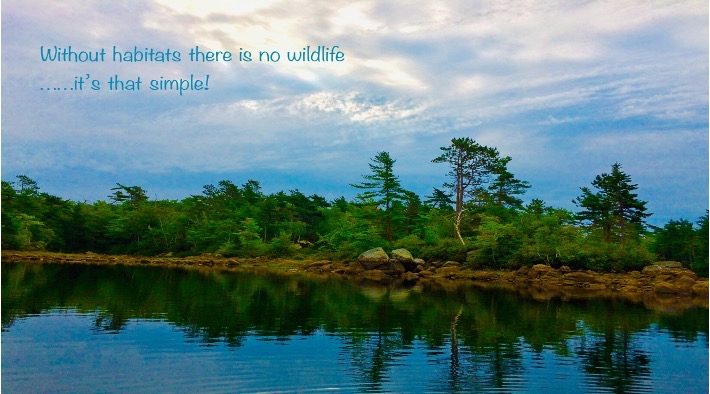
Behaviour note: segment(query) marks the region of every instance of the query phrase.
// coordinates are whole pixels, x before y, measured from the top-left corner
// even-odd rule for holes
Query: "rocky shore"
[[[22,262],[141,265],[155,265],[229,270],[260,269],[291,273],[305,272],[314,274],[346,276],[358,281],[376,282],[409,286],[434,283],[438,286],[451,287],[463,284],[472,284],[480,287],[508,289],[539,300],[555,298],[572,299],[600,297],[607,298],[618,298],[643,303],[655,309],[660,308],[671,310],[692,307],[708,307],[708,278],[702,278],[675,262],[659,262],[645,267],[641,270],[622,273],[606,273],[590,271],[576,271],[564,266],[556,268],[545,265],[536,265],[512,271],[494,270],[472,270],[455,261],[429,262],[415,258],[405,249],[399,249],[387,254],[381,247],[362,253],[356,261],[348,262],[324,260],[316,261],[264,258],[227,258],[210,254],[180,258],[166,256],[158,257],[116,256],[91,253],[79,254],[61,254],[57,253],[2,251],[2,262]]]

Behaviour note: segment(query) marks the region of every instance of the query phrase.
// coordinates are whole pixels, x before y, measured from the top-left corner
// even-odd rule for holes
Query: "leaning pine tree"
[[[444,184],[444,187],[451,189],[455,198],[454,225],[456,235],[465,246],[465,242],[460,230],[466,203],[481,200],[484,189],[483,186],[489,183],[500,165],[500,159],[497,149],[481,145],[470,138],[453,138],[450,146],[441,147],[442,154],[433,160],[434,163],[447,163],[450,168],[448,175],[452,181]]]

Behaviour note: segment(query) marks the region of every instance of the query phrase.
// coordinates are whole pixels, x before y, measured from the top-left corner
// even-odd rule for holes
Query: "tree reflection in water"
[[[436,378],[428,380],[422,390],[460,392],[485,389],[521,389],[535,383],[529,380],[536,372],[535,357],[549,354],[579,364],[589,386],[621,392],[648,389],[653,364],[643,342],[649,340],[651,330],[662,330],[680,341],[695,341],[708,335],[708,309],[691,309],[678,316],[671,316],[630,303],[597,299],[574,301],[549,300],[542,302],[501,291],[484,290],[463,286],[446,290],[435,282],[423,282],[408,288],[365,285],[344,278],[259,272],[217,272],[158,267],[18,264],[2,263],[2,330],[10,329],[18,319],[55,309],[72,309],[93,315],[95,332],[120,333],[132,319],[163,320],[183,331],[186,337],[208,344],[223,343],[238,349],[248,337],[270,337],[289,342],[294,336],[310,336],[323,333],[337,337],[342,345],[341,356],[351,367],[351,374],[366,390],[385,391],[396,377],[393,370],[409,365],[413,356],[424,351],[428,367],[418,370],[418,380],[433,370],[439,371]]]

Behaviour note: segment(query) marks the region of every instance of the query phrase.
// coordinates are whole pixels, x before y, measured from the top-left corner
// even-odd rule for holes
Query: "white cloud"
[[[280,2],[279,0],[264,0],[257,2],[237,2],[230,0],[212,0],[208,2],[201,2],[189,0],[155,0],[155,2],[167,8],[169,8],[177,12],[196,16],[204,18],[214,14],[247,15],[262,10]]]
[[[227,171],[269,166],[288,168],[316,166],[334,174],[357,158],[368,157],[385,147],[398,153],[407,173],[427,172],[430,153],[452,137],[474,136],[514,157],[512,161],[533,169],[552,169],[562,185],[573,171],[595,172],[589,169],[597,154],[606,162],[616,155],[633,165],[652,169],[655,163],[684,162],[684,166],[664,166],[671,171],[696,171],[690,163],[707,163],[707,149],[695,149],[689,154],[673,147],[708,144],[694,132],[708,126],[708,5],[706,1],[667,2],[627,1],[468,2],[452,1],[405,3],[379,1],[345,2],[315,1],[209,2],[167,1],[116,3],[73,1],[8,0],[3,2],[3,99],[2,138],[3,168],[39,168],[48,172],[68,166],[148,171]],[[237,62],[214,64],[183,62],[168,64],[39,64],[38,46],[58,44],[89,48],[112,45],[170,47],[185,51],[194,45],[213,50],[262,50],[293,51],[308,45],[339,45],[347,56],[343,63]],[[78,94],[40,94],[38,86],[61,83],[87,71],[103,78],[111,74],[177,77],[194,73],[211,75],[212,90],[178,96],[170,92],[86,92]],[[608,143],[587,131],[600,129],[610,138]],[[567,172],[555,167],[560,162],[574,163]]]

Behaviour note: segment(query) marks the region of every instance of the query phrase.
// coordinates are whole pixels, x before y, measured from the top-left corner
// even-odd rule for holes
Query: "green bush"
[[[421,257],[426,260],[433,261],[446,261],[448,260],[462,262],[466,262],[467,253],[467,249],[459,240],[450,238],[440,240],[437,244],[431,245],[427,245],[423,248]]]
[[[426,243],[420,238],[416,235],[409,235],[392,243],[394,246],[394,248],[402,248],[406,249],[415,257],[419,257],[423,255]]]

